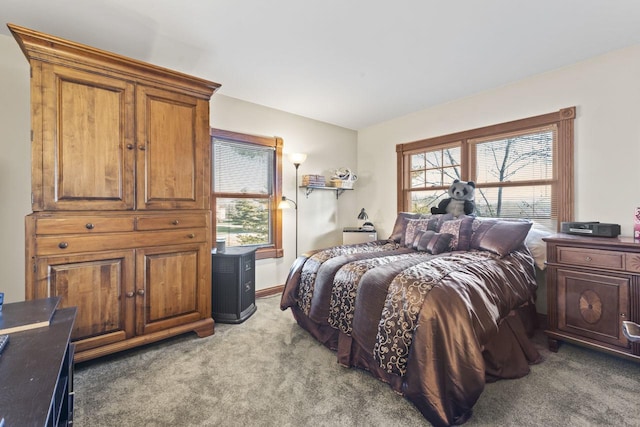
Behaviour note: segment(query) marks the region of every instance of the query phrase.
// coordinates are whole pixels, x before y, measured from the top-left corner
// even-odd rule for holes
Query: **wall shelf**
[[[332,190],[336,192],[336,199],[340,198],[339,197],[344,191],[349,190],[353,190],[353,188],[341,188],[337,187],[317,186],[300,186],[300,188],[304,188],[305,190],[305,195],[308,199],[309,194],[310,194],[315,190]]]

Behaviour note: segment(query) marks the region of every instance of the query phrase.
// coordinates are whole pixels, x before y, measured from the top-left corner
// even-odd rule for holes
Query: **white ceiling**
[[[173,0],[0,0],[0,33],[9,35],[5,23],[12,23],[190,74],[223,84],[219,93],[356,130],[386,120],[493,88],[617,49],[640,43],[640,0]]]

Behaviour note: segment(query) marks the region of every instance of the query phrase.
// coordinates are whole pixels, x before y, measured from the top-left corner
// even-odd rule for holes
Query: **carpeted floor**
[[[188,334],[144,347],[76,365],[74,382],[75,396],[74,425],[82,427],[117,426],[378,426],[429,426],[412,404],[364,371],[342,367],[336,363],[335,354],[319,344],[295,323],[290,312],[279,310],[279,295],[257,300],[258,311],[244,323],[236,325],[216,324],[216,335],[200,339],[194,334]],[[516,380],[504,380],[488,385],[474,408],[474,415],[465,426],[640,426],[640,364],[567,344],[562,344],[558,353],[547,352],[545,338],[540,332],[535,338],[545,358],[544,363],[534,366],[527,377]]]

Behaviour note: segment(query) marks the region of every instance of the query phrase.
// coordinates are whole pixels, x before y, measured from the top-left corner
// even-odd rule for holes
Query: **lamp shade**
[[[362,208],[357,218],[360,220],[364,220],[368,219],[368,215],[365,210],[365,208]]]
[[[297,165],[301,164],[306,160],[307,156],[307,154],[303,153],[292,153],[287,157],[289,157],[289,161],[295,165]]]
[[[278,205],[277,208],[281,210],[284,209],[289,209],[293,206],[296,210],[297,208],[297,203],[294,201],[284,196],[282,196],[281,200]]]

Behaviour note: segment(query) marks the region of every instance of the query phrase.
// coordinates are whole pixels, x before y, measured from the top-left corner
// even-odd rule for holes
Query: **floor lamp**
[[[299,167],[306,159],[307,155],[303,153],[293,153],[289,155],[289,161],[294,165],[296,170],[295,175],[295,201],[284,196],[283,195],[277,209],[287,209],[290,207],[289,202],[293,203],[294,207],[296,211],[295,226],[295,256],[297,259],[298,253],[298,189],[298,171]]]

